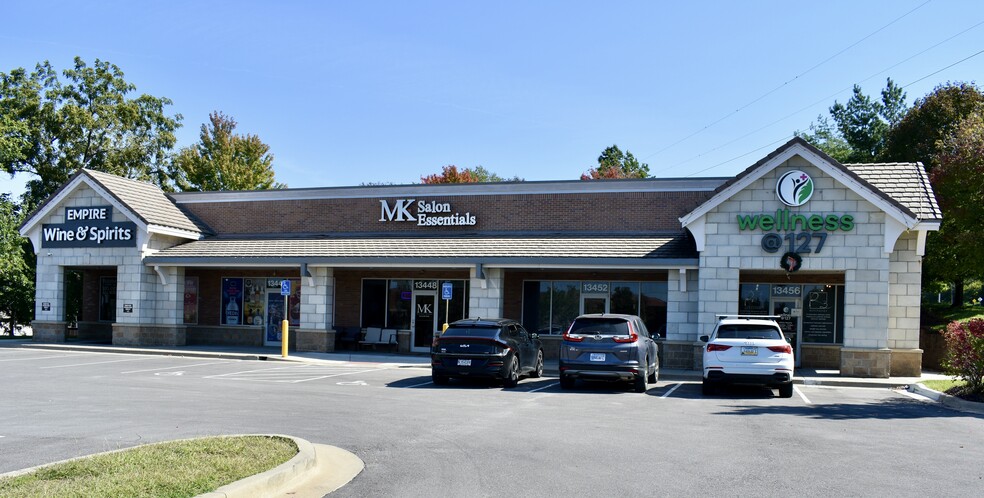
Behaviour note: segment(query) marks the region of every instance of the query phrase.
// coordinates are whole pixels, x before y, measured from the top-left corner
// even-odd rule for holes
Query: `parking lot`
[[[338,492],[337,496],[423,496],[435,493],[480,496],[527,493],[542,496],[652,495],[657,494],[868,495],[890,493],[907,497],[930,492],[955,496],[979,495],[984,488],[979,462],[984,458],[984,418],[932,406],[898,390],[797,385],[793,398],[781,399],[771,389],[733,388],[711,397],[701,396],[699,382],[662,379],[644,394],[633,393],[629,385],[579,384],[573,391],[561,390],[556,376],[522,380],[514,390],[479,381],[433,386],[427,365],[335,361],[309,362],[259,361],[0,348],[0,375],[4,380],[0,435],[0,472],[146,442],[214,434],[283,433],[347,449],[366,461],[366,471]]]

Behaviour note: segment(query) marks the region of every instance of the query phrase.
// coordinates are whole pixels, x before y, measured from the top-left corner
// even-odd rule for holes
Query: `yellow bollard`
[[[287,319],[283,319],[281,327],[282,327],[282,357],[287,359],[288,355],[288,332],[289,322]]]

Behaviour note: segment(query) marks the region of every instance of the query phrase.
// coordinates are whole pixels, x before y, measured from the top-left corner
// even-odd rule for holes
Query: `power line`
[[[644,157],[643,159],[647,159],[663,152],[685,141],[719,123],[779,90],[792,82],[816,69],[852,48],[902,19],[931,2],[933,0],[927,0],[919,5],[885,25],[818,63],[787,81],[731,112],[686,136],[655,152]]]
[[[852,85],[827,96],[784,116],[722,144],[673,165],[679,166],[690,162],[710,153],[732,144],[740,140],[772,126],[819,104],[827,101],[848,90],[853,89]],[[863,83],[937,47],[979,26],[984,25],[984,20],[917,53],[887,68],[877,72],[859,81],[855,84]],[[900,87],[905,88],[981,54],[984,50],[976,53]]]

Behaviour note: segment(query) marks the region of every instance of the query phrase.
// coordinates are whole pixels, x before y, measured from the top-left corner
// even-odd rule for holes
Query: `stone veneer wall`
[[[845,271],[845,296],[844,309],[845,331],[841,365],[842,375],[862,374],[877,377],[888,373],[890,354],[882,353],[893,344],[910,344],[906,331],[911,322],[896,319],[894,329],[889,324],[890,292],[890,281],[890,256],[884,252],[885,213],[798,155],[755,181],[705,215],[705,247],[700,256],[698,320],[698,335],[711,334],[718,314],[732,314],[738,311],[739,270],[777,270],[781,253],[766,253],[761,246],[762,230],[739,231],[736,214],[774,213],[777,209],[788,209],[791,214],[852,214],[856,225],[852,231],[829,232],[821,252],[804,254],[801,272],[822,271]],[[775,187],[778,177],[790,169],[800,169],[812,176],[814,183],[814,197],[805,205],[797,208],[787,207],[776,198]],[[907,251],[897,256],[897,270],[904,262],[907,271],[912,258]],[[906,298],[894,301],[895,313],[910,300]],[[896,275],[896,286],[901,285]]]
[[[302,351],[332,352],[335,348],[335,339],[336,331],[331,327],[334,322],[334,272],[332,268],[322,267],[308,267],[312,277],[301,276],[301,293],[300,326],[296,330],[294,334],[297,350]]]
[[[483,279],[481,275],[476,275],[473,268],[470,280],[468,313],[470,317],[479,317],[494,318],[501,317],[503,313],[503,304],[504,270],[497,268],[486,268],[485,272],[486,278]]]

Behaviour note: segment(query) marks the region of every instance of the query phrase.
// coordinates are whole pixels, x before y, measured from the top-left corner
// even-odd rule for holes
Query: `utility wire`
[[[844,92],[853,89],[852,85],[814,102],[767,124],[746,133],[734,139],[675,164],[674,167],[688,163],[710,153],[732,144],[740,140],[779,123],[821,103],[826,102]],[[859,81],[855,84],[863,83],[939,46],[979,26],[984,25],[984,20],[929,47],[887,68],[877,72]],[[976,53],[900,87],[904,89],[916,83],[979,55],[984,52],[984,50]]]
[[[761,100],[784,87],[792,82],[816,69],[864,41],[887,28],[902,19],[931,2],[933,0],[926,0],[926,1],[873,32],[867,35],[859,40],[827,58],[771,90],[705,126],[657,151],[642,158],[647,159],[663,152],[697,135]]]

